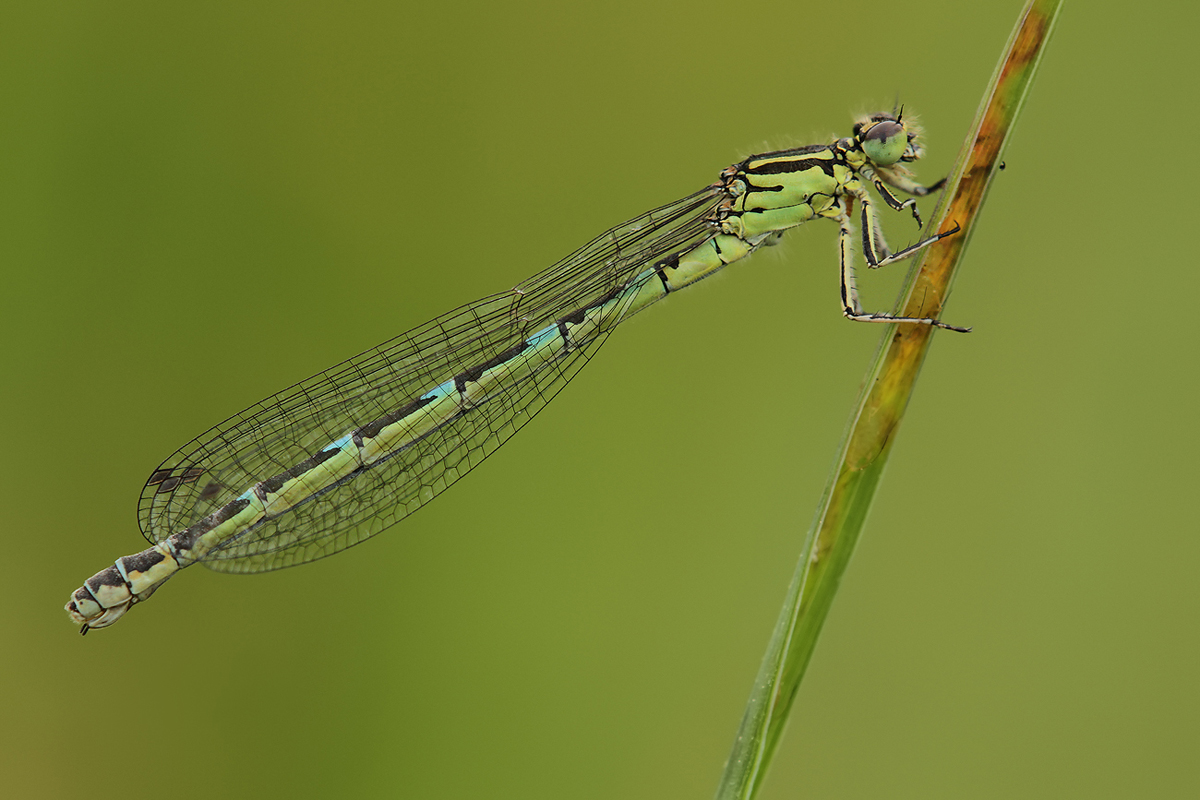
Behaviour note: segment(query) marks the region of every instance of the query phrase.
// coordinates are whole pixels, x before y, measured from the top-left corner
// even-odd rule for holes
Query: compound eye
[[[893,165],[903,156],[908,145],[907,133],[902,125],[894,121],[880,121],[872,126],[862,135],[862,144],[863,150],[869,159],[876,164],[884,167]]]

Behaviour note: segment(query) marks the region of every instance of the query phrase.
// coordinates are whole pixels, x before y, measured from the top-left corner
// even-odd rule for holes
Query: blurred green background
[[[73,589],[116,557],[143,549],[133,506],[148,472],[181,443],[265,395],[459,304],[514,285],[615,223],[702,186],[746,154],[845,135],[854,114],[904,102],[928,127],[927,181],[948,172],[1021,4],[790,2],[666,4],[120,3],[29,5],[6,13],[0,123],[3,427],[0,491],[8,602],[0,647],[0,777],[10,797],[670,798],[711,796],[847,417],[882,331],[839,316],[834,225],[816,224],[629,323],[537,422],[432,506],[374,541],[318,564],[252,578],[189,570],[119,625],[80,639],[60,609]],[[1200,119],[1188,87],[1200,68],[1192,37],[1200,16],[1191,3],[1069,3],[991,193],[945,317],[976,332],[937,337],[857,556],[829,619],[765,797],[1193,797],[1200,793],[1197,604],[1195,333],[1200,280],[1192,234],[1197,172],[1190,139]],[[861,277],[867,308],[890,308],[903,268]],[[915,235],[905,215],[888,215],[894,243]]]

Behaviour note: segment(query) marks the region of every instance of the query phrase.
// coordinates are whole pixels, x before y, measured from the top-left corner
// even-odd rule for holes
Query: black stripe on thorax
[[[835,166],[845,165],[845,160],[836,155],[826,158],[802,158],[775,160],[753,166],[749,162],[742,172],[747,175],[764,175],[787,174],[806,171],[815,168],[819,169],[830,177],[835,177]]]

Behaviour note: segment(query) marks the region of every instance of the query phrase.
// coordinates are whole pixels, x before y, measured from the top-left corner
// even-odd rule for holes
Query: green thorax
[[[797,226],[829,210],[845,192],[846,185],[855,179],[866,158],[848,138],[829,145],[811,146],[754,156],[722,172],[723,187],[729,196],[728,216],[722,222],[722,231],[750,239]]]

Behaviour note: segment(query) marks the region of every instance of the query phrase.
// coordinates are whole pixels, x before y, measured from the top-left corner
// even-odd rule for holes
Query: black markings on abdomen
[[[523,341],[517,345],[491,358],[486,361],[455,376],[454,380],[456,388],[460,394],[464,392],[467,382],[475,382],[488,370],[505,363],[518,356],[529,347],[528,341]]]

